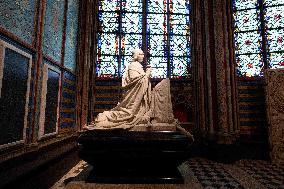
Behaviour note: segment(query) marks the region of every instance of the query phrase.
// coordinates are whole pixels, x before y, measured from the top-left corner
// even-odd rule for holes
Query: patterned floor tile
[[[266,161],[258,160],[242,160],[238,162],[237,161],[236,165],[249,174],[258,181],[269,189],[282,188],[284,189],[284,169],[283,167],[274,165]]]
[[[187,162],[189,169],[192,171],[194,176],[196,177],[203,187],[207,189],[212,188],[233,188],[245,188],[225,170],[222,164],[208,160],[199,158],[195,158],[197,159],[192,159],[188,161]]]
[[[242,189],[284,189],[284,167],[274,165],[266,161],[254,160],[241,160],[231,164],[225,164],[216,162],[202,158],[192,158],[182,164],[179,169],[185,180],[185,183],[182,188],[188,188],[188,186],[193,189]],[[92,167],[82,160],[59,181],[52,187],[62,189],[68,186],[79,184],[85,186],[84,180],[85,180],[92,169]],[[100,187],[105,189],[106,185],[99,185],[94,185],[95,188]],[[163,186],[147,185],[151,188],[158,188]],[[132,185],[127,185],[127,188],[132,187]],[[171,188],[179,188],[178,186],[174,186]],[[92,184],[87,185],[92,188]],[[119,189],[123,189],[122,185]],[[167,185],[170,189],[169,185]]]

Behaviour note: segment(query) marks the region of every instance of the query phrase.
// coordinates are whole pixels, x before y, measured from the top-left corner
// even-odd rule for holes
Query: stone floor
[[[148,189],[157,188],[165,189],[169,188],[200,189],[226,188],[230,189],[237,188],[260,189],[284,189],[284,166],[277,166],[263,160],[250,160],[244,159],[228,164],[221,163],[203,158],[196,157],[190,159],[182,164],[179,169],[183,176],[185,181],[185,184],[110,184],[86,183],[85,180],[89,173],[92,167],[82,160],[50,188],[55,189],[64,189],[62,188],[71,189],[84,188],[113,189],[125,189],[144,188]]]

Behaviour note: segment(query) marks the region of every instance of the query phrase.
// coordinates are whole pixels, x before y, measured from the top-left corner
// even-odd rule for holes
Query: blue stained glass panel
[[[238,10],[245,9],[254,8],[258,5],[258,1],[257,3],[258,0],[234,0],[234,7]]]
[[[170,2],[172,5],[172,13],[186,14],[190,14],[190,9],[189,0],[170,0]]]
[[[251,54],[247,55],[236,55],[236,60],[238,67],[238,74],[243,76],[250,77],[257,76],[261,75],[261,70],[262,72],[263,66],[262,58],[261,54]]]
[[[116,56],[110,56],[102,55],[98,57],[97,62],[97,74],[99,77],[103,77],[107,75],[111,77],[114,76],[118,76],[118,57]]]
[[[183,35],[189,35],[189,22],[188,24],[189,18],[187,19],[185,18],[190,16],[186,15],[171,15],[171,23],[170,23],[172,27],[172,31],[174,34]]]
[[[258,32],[256,30],[255,32],[251,32],[239,33],[235,34],[236,44],[236,54],[254,53],[255,53],[259,52],[261,43],[260,40],[260,36]]]
[[[123,56],[121,60],[121,66],[122,64],[121,69],[121,71],[122,75],[123,75],[127,67],[132,61],[132,56]]]
[[[239,11],[235,13],[234,12],[235,24],[235,30],[236,32],[243,31],[258,30],[259,22],[258,18],[258,14],[259,10],[255,9],[251,9],[249,10]]]
[[[267,54],[269,55],[268,59],[269,63],[269,68],[273,69],[282,68],[283,70],[284,66],[284,54],[283,52],[281,53],[271,53]]]
[[[99,21],[103,29],[99,28],[98,41],[98,68],[97,75],[112,74],[115,76],[121,76],[132,59],[131,55],[134,48],[142,48],[142,44],[146,45],[147,51],[147,61],[153,68],[153,76],[162,78],[166,77],[173,65],[169,68],[167,64],[173,64],[173,56],[183,56],[177,58],[190,62],[189,58],[190,54],[190,36],[189,27],[190,23],[189,18],[190,9],[189,0],[167,0],[169,1],[161,0],[147,0],[145,6],[143,5],[142,0],[119,0],[110,3],[110,7],[106,4],[110,1],[99,1],[100,5],[99,10]],[[116,66],[109,64],[112,61],[104,60],[104,55],[114,56],[118,61],[114,61]],[[187,72],[187,66],[179,66],[179,69],[184,69],[184,71],[173,71],[177,73]],[[142,38],[142,29],[145,27],[146,31],[146,38]],[[146,8],[146,14],[142,15],[143,8]],[[146,26],[143,26],[143,19],[146,19]],[[111,71],[106,71],[107,67],[110,67]],[[168,37],[170,37],[170,43],[168,43]],[[169,62],[170,55],[172,57]]]
[[[132,50],[136,48],[141,48],[142,46],[142,35],[126,34],[125,35],[122,42],[122,46],[123,52],[122,50],[122,55],[132,55]]]
[[[187,56],[187,52],[188,48],[190,48],[189,40],[187,36],[180,36],[174,35],[172,36],[171,37],[170,46],[171,52],[172,52],[174,56]]]
[[[142,33],[142,14],[140,13],[123,13],[122,20],[122,32],[127,33],[133,34],[134,33]]]
[[[118,54],[118,41],[117,43],[118,39],[117,36],[114,34],[103,33],[98,35],[98,51],[102,54],[106,55],[106,54],[110,55],[114,55]]]
[[[47,55],[53,59],[58,62],[60,62],[61,58],[62,38],[63,26],[64,10],[64,0],[47,0],[46,2],[46,6],[44,22],[44,30],[43,51],[45,55]]]
[[[268,47],[269,52],[280,51],[284,51],[284,29],[281,29],[277,30],[271,30],[267,31],[268,46],[269,48]]]
[[[266,6],[280,5],[281,3],[283,5],[284,4],[284,0],[264,0]]]
[[[119,8],[120,4],[119,5],[120,0],[100,0],[98,1],[99,3],[99,10],[102,11],[115,11]]]
[[[166,78],[167,76],[167,58],[163,57],[150,57],[148,60],[148,66],[149,64],[152,68],[152,77],[155,78]]]
[[[172,76],[187,76],[188,74],[188,67],[190,62],[189,57],[173,57],[172,60]]]
[[[29,44],[32,44],[33,40],[33,37],[35,29],[35,18],[37,1],[35,0],[3,0],[5,1],[0,1],[0,25],[5,29],[20,38],[24,41]]]
[[[103,32],[117,32],[118,30],[118,25],[119,27],[118,21],[118,17],[117,13],[113,12],[104,12],[100,13],[99,17],[99,21],[100,21]]]
[[[127,0],[126,2],[122,2],[122,6],[123,6],[125,11],[132,12],[142,12],[142,0]]]
[[[163,3],[165,2],[162,0],[147,0],[148,7],[147,12],[152,13],[162,13],[166,12],[167,8],[167,5]]]
[[[167,17],[166,14],[148,14],[147,17],[147,32],[153,34],[162,34],[167,33],[167,29],[166,24]]]
[[[148,45],[150,56],[166,56],[166,52],[167,53],[165,49],[166,49],[166,36],[162,35],[151,35],[147,36],[149,37],[149,43]]]
[[[64,66],[72,70],[73,71],[75,71],[76,63],[76,57],[77,43],[78,23],[78,9],[79,7],[78,0],[69,0],[68,3],[67,21],[66,30],[65,52],[64,61]]]
[[[236,56],[236,60],[239,66],[238,71],[240,76],[245,76],[249,77],[258,76],[263,76],[264,62],[267,63],[268,68],[279,68],[284,66],[283,56],[284,52],[284,21],[283,16],[284,0],[258,0],[259,5],[264,4],[263,10],[260,6],[259,7],[256,1],[254,3],[250,3],[250,1],[242,0],[237,0],[234,5],[236,10],[243,9],[234,13],[235,19],[235,32]],[[256,53],[251,55],[240,55],[248,52]],[[257,27],[258,32],[245,32],[251,30],[256,30]],[[257,11],[257,14],[248,13],[249,11],[253,11]],[[266,47],[261,45],[262,42],[266,43]],[[266,56],[268,60],[261,60],[265,58]],[[262,23],[265,27],[260,27]],[[260,17],[264,14],[264,18]],[[262,37],[265,40],[261,41]],[[248,10],[242,10],[247,8]],[[260,15],[260,10],[262,12]]]
[[[278,6],[274,7],[268,7],[266,11],[266,15],[267,27],[270,29],[274,28],[283,27],[284,25],[284,11],[283,13],[284,6]]]

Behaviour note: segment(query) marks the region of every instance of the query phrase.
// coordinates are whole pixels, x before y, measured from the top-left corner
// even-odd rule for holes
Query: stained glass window
[[[145,54],[145,59],[144,66],[149,65],[153,68],[152,77],[159,78],[164,78],[168,77],[175,78],[188,78],[190,67],[190,7],[189,0],[99,0],[98,9],[97,53],[96,62],[97,60],[97,68],[96,72],[98,77],[121,77],[127,66],[132,60],[132,50],[135,48],[141,48]]]
[[[284,0],[233,0],[233,5],[235,24],[235,33],[234,31],[235,38],[236,62],[238,66],[238,75],[242,77],[256,77],[263,76],[264,69],[269,68],[284,68],[284,17],[283,19]]]

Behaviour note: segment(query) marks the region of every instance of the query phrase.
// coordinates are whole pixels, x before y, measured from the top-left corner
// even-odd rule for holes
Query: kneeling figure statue
[[[151,67],[148,67],[145,72],[141,63],[144,58],[144,54],[142,50],[138,49],[133,49],[133,59],[126,70],[122,79],[122,87],[124,91],[122,101],[114,108],[99,114],[95,120],[89,125],[84,128],[88,130],[125,129],[135,131],[158,131],[167,130],[174,131],[177,127],[183,130],[178,124],[178,120],[174,118],[173,114],[170,91],[170,82],[168,78],[163,80],[155,86],[152,91],[150,79],[151,75]]]

